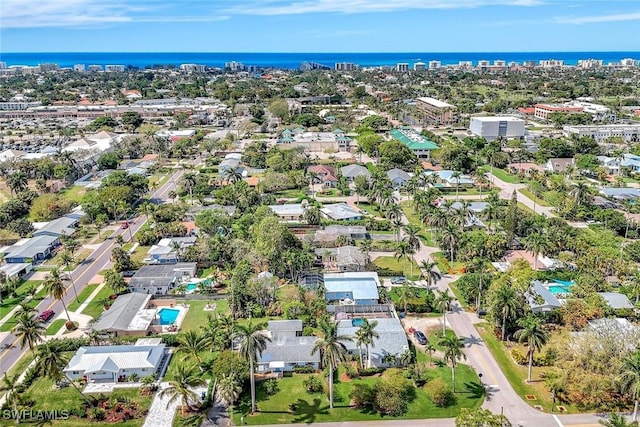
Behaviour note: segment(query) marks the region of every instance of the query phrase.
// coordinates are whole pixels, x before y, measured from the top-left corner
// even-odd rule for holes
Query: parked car
[[[424,333],[422,331],[416,330],[413,334],[415,339],[417,340],[419,344],[424,345],[428,344],[428,340]]]
[[[122,229],[126,229],[130,226],[129,225],[128,221],[122,221],[121,226],[120,228]]]
[[[397,276],[391,278],[391,283],[394,284],[401,284],[406,282],[407,280],[408,279],[404,276]]]
[[[133,277],[135,275],[135,271],[130,270],[126,270],[121,273],[121,275],[124,277]]]
[[[43,322],[47,322],[52,318],[55,316],[55,312],[52,310],[45,310],[38,315],[38,320],[42,321]]]

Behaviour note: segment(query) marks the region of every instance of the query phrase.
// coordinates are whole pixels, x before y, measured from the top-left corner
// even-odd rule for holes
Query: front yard
[[[384,257],[379,257],[373,260],[373,264],[379,268],[387,271],[380,272],[381,276],[399,276],[404,275],[410,280],[415,281],[420,279],[420,269],[417,263],[412,259],[409,260],[405,259],[399,260],[392,256],[382,256]],[[413,265],[413,275],[411,275],[411,265]]]

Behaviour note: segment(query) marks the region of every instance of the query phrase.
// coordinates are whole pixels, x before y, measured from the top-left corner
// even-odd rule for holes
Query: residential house
[[[533,172],[542,174],[545,169],[539,165],[534,163],[526,162],[518,162],[516,163],[510,163],[507,165],[507,169],[510,173],[515,174],[521,173],[526,176],[530,176]]]
[[[313,165],[308,168],[306,172],[316,174],[316,176],[313,180],[313,184],[321,184],[325,187],[336,187],[338,180],[334,166],[326,165]]]
[[[636,200],[640,199],[640,188],[621,188],[607,187],[600,189],[600,193],[604,195],[609,198],[617,200]]]
[[[5,249],[3,254],[5,262],[10,263],[23,263],[34,264],[50,257],[56,247],[60,245],[60,236],[41,235],[26,239],[22,239],[15,244]]]
[[[545,165],[545,170],[556,173],[564,173],[569,166],[574,166],[576,161],[572,158],[550,158]]]
[[[79,221],[78,217],[70,215],[67,215],[45,223],[33,224],[36,229],[32,236],[51,236],[60,237],[65,236],[69,237],[74,235],[77,231],[76,227]]]
[[[312,354],[314,346],[318,339],[316,336],[302,336],[303,322],[300,320],[273,320],[268,322],[267,327],[267,332],[271,340],[267,342],[266,348],[259,356],[256,371],[260,373],[271,372],[278,373],[289,372],[293,371],[295,367],[308,367],[317,371],[320,367],[320,352],[316,352]]]
[[[369,322],[376,321],[375,332],[379,335],[373,339],[373,343],[368,347],[369,354],[363,346],[362,351],[366,366],[373,367],[382,367],[395,366],[396,362],[405,352],[409,351],[409,346],[406,334],[402,325],[396,316],[392,317],[369,319]],[[338,335],[343,335],[352,338],[352,341],[343,342],[350,354],[355,355],[360,355],[360,349],[356,344],[355,336],[360,326],[361,319],[357,318],[338,321]],[[386,356],[393,356],[395,360],[389,361]]]
[[[334,204],[328,204],[323,206],[320,210],[321,212],[326,218],[337,221],[351,221],[363,219],[362,218],[363,215],[360,210],[354,208],[345,203],[338,203]]]
[[[147,252],[147,257],[142,261],[148,264],[176,264],[182,257],[187,248],[194,245],[197,239],[196,237],[173,237],[162,239],[156,244],[151,247]]]
[[[355,164],[351,164],[341,168],[341,175],[345,177],[348,182],[353,182],[357,176],[365,176],[368,180],[371,175],[367,168],[363,166]]]
[[[314,235],[313,242],[321,246],[324,244],[334,244],[340,235],[354,240],[367,238],[367,231],[365,226],[354,226],[330,225],[321,230],[317,230]]]
[[[409,173],[397,168],[394,168],[387,171],[387,175],[395,189],[396,188],[402,187],[407,184],[411,177]]]
[[[114,302],[108,310],[103,311],[97,321],[92,325],[92,329],[99,332],[107,333],[117,336],[146,336],[150,326],[156,315],[156,308],[148,308],[151,295],[144,293],[132,292],[126,294],[120,295]]]
[[[607,175],[618,175],[620,171],[620,159],[612,157],[606,156],[597,156],[597,159],[602,166],[605,171]]]
[[[629,170],[633,172],[640,172],[640,156],[630,153],[624,153],[622,161],[620,162],[620,166]]]
[[[140,340],[133,345],[95,346],[80,347],[63,370],[66,376],[71,380],[84,379],[88,382],[103,382],[108,383],[127,382],[132,375],[142,378],[155,374],[160,375],[163,363],[168,360],[166,346],[162,343],[160,338]]]
[[[28,273],[33,270],[33,264],[29,263],[7,263],[0,266],[0,270],[6,279],[18,278],[22,277]]]
[[[307,204],[305,203],[295,203],[291,204],[284,204],[270,205],[268,206],[275,215],[282,221],[293,222],[297,222],[302,221],[306,208]]]
[[[555,297],[548,288],[544,286],[542,282],[536,280],[531,283],[530,287],[525,296],[525,297],[533,313],[549,312],[562,306],[561,302]]]
[[[421,134],[410,128],[407,127],[399,129],[395,129],[389,132],[390,137],[396,140],[407,147],[420,159],[429,159],[431,156],[431,152],[439,148],[436,144]]]
[[[185,214],[184,219],[187,221],[194,221],[198,213],[209,210],[216,210],[224,213],[230,216],[235,215],[236,210],[236,206],[225,206],[217,204],[210,204],[212,205],[198,206],[189,206]],[[205,197],[205,203],[207,200]]]
[[[329,303],[364,305],[377,304],[379,299],[378,289],[380,282],[376,272],[345,272],[339,273],[324,274],[325,299]]]
[[[174,289],[182,283],[196,276],[197,264],[194,262],[180,262],[173,264],[166,264],[162,265],[158,264],[142,266],[131,279],[128,285],[130,291],[146,294],[152,294],[163,295]]]
[[[438,171],[425,171],[424,174],[425,176],[434,175],[437,177],[438,182],[435,187],[442,188],[469,188],[475,186],[475,181],[470,176],[461,174],[457,179],[454,175],[456,171],[448,170],[442,170]]]
[[[605,301],[609,307],[616,310],[621,309],[633,309],[634,306],[626,295],[620,293],[612,292],[597,292]]]
[[[358,247],[348,245],[335,248],[319,248],[315,249],[316,263],[323,265],[325,271],[352,272],[364,271],[366,266],[366,260],[362,252]]]

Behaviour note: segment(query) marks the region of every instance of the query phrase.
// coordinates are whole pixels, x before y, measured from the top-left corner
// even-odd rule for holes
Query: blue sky
[[[640,51],[640,0],[300,0],[0,0],[0,52],[81,52],[85,51],[144,52],[377,52],[478,52],[547,51]]]

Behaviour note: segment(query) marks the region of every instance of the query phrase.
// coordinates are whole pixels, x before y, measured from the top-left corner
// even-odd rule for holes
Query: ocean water
[[[225,62],[236,61],[247,65],[293,69],[299,68],[302,62],[316,62],[332,67],[337,62],[351,62],[364,67],[369,66],[392,65],[401,62],[412,64],[419,61],[427,63],[431,60],[439,60],[443,65],[456,64],[460,61],[472,61],[475,66],[479,60],[503,60],[508,63],[514,61],[519,63],[552,59],[563,60],[566,65],[576,65],[579,59],[602,59],[605,64],[627,58],[640,59],[640,52],[485,52],[477,53],[451,52],[431,53],[427,52],[401,53],[221,53],[210,52],[159,53],[103,52],[43,53],[10,53],[0,52],[0,60],[8,65],[23,65],[32,66],[44,63],[56,63],[63,67],[70,67],[75,64],[96,65],[116,64],[141,68],[156,66],[177,65],[185,63],[201,64],[214,67],[223,67]]]

